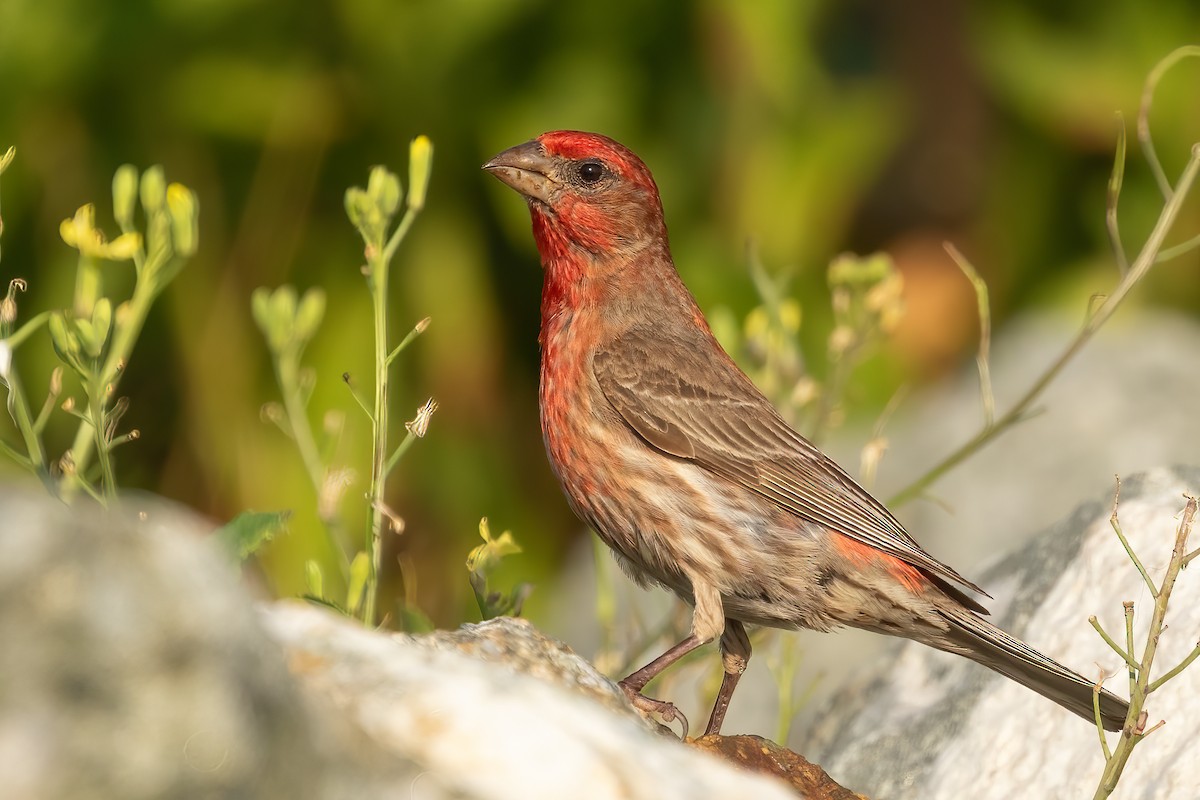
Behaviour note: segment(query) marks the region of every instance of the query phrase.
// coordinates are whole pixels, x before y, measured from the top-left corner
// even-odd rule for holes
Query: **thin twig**
[[[1188,239],[1181,243],[1165,249],[1161,251],[1156,260],[1157,263],[1165,262],[1190,251],[1200,246],[1200,234],[1199,234]]]
[[[1118,203],[1123,181],[1126,151],[1126,127],[1123,115],[1118,111],[1118,138],[1115,150],[1114,162],[1108,185],[1106,208],[1106,225],[1111,248],[1121,276],[1127,274],[1129,267],[1127,256],[1121,241],[1118,220]]]
[[[1195,497],[1186,495],[1186,503],[1177,531],[1171,559],[1159,588],[1148,630],[1145,648],[1138,668],[1136,681],[1131,681],[1130,707],[1125,726],[1116,749],[1106,763],[1104,773],[1094,795],[1094,800],[1106,799],[1113,792],[1128,761],[1133,748],[1150,733],[1162,726],[1162,721],[1147,730],[1144,726],[1146,714],[1144,707],[1147,696],[1167,679],[1179,673],[1187,664],[1180,665],[1152,684],[1149,677],[1162,631],[1171,593],[1183,565],[1187,544],[1197,512],[1197,501]],[[1132,618],[1132,603],[1125,603],[1127,626]],[[1189,664],[1195,657],[1190,655],[1184,660]]]
[[[1149,684],[1146,691],[1148,695],[1159,688],[1165,683],[1179,674],[1200,656],[1200,643],[1198,643],[1191,652],[1176,666],[1160,677]]]
[[[1094,720],[1102,750],[1107,763],[1113,757],[1106,738],[1100,708],[1100,695],[1102,688],[1102,682],[1094,685],[1093,690],[1093,702]]]
[[[1114,641],[1109,634],[1103,628],[1095,615],[1089,617],[1089,622],[1113,651],[1119,655],[1131,669],[1136,669],[1138,664],[1128,651],[1127,651]]]
[[[1134,615],[1134,604],[1131,600],[1123,602],[1127,648],[1127,652],[1132,654],[1134,650],[1133,625]],[[1130,696],[1133,697],[1136,692],[1138,674],[1141,666],[1135,663],[1128,667],[1128,674],[1130,685]]]
[[[1116,475],[1116,486],[1112,512],[1110,516],[1110,524],[1120,541],[1127,554],[1141,575],[1153,598],[1157,598],[1158,590],[1149,576],[1147,571],[1124,535],[1118,517],[1118,508],[1120,488],[1120,478]]]
[[[1178,193],[1178,187],[1173,191],[1155,152],[1149,125],[1149,116],[1156,88],[1163,75],[1175,64],[1187,57],[1200,57],[1200,45],[1179,47],[1161,60],[1149,73],[1142,92],[1138,120],[1138,136],[1146,159],[1153,173],[1164,199],[1170,201],[1174,193]]]
[[[426,317],[415,325],[399,344],[395,347],[387,357],[386,362],[390,365],[400,353],[413,341],[426,330],[431,322],[431,317]]]
[[[1041,375],[1012,408],[992,425],[983,427],[977,434],[913,482],[891,498],[889,505],[894,507],[922,495],[928,487],[956,466],[977,452],[1020,419],[1064,368],[1121,305],[1133,287],[1140,282],[1155,263],[1166,236],[1172,228],[1200,172],[1200,143],[1193,147],[1191,155],[1177,183],[1175,192],[1166,203],[1153,229],[1133,265],[1115,289],[1086,321],[1080,330],[1054,362]]]
[[[980,339],[976,359],[980,382],[980,392],[983,409],[985,428],[993,426],[995,417],[995,402],[990,373],[990,344],[991,334],[989,294],[987,284],[971,264],[953,244],[948,242],[943,245],[947,252],[971,283],[976,295],[980,328]]]

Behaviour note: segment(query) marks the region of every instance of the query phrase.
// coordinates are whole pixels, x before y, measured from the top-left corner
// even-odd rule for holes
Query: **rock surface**
[[[853,792],[838,784],[820,767],[788,749],[762,737],[751,735],[719,736],[711,734],[689,742],[698,749],[712,753],[752,771],[779,776],[790,784],[799,792],[812,800],[867,800],[864,796]]]
[[[797,796],[776,782],[736,770],[656,732],[621,698],[618,690],[581,659],[522,620],[501,619],[426,638],[372,633],[323,611],[291,602],[264,608],[263,618],[271,636],[285,646],[293,671],[309,694],[333,699],[341,714],[355,721],[383,748],[421,764],[423,778],[415,785],[413,800],[444,796],[424,790],[425,779],[451,789],[455,796],[475,798],[556,798],[575,793],[598,798],[793,798]]]
[[[618,689],[582,659],[522,621],[503,620],[421,638],[369,631],[328,612],[295,602],[258,606],[239,584],[234,568],[207,537],[210,526],[158,501],[129,499],[121,512],[70,511],[29,486],[0,488],[0,793],[7,800],[190,798],[403,798],[407,800],[537,798],[796,798],[784,784],[736,769],[659,733],[626,703]]]
[[[791,785],[751,774],[679,743],[633,711],[613,684],[571,651],[522,620],[499,620],[419,637],[370,631],[331,613],[296,602],[257,604],[195,517],[156,501],[129,498],[120,512],[70,511],[30,487],[0,487],[0,772],[4,800],[99,798],[429,798],[722,798],[856,798],[802,758],[757,737],[725,737],[693,743],[749,768],[770,770]],[[1095,729],[1033,694],[963,660],[912,645],[892,650],[882,670],[832,697],[800,751],[842,783],[873,798],[1073,797],[1090,795],[1102,769]],[[1084,620],[1093,611],[1111,632],[1123,629],[1121,599],[1137,603],[1139,636],[1149,616],[1148,593],[1107,524],[1111,501],[1101,497],[996,566],[983,580],[999,599],[991,605],[999,623],[1085,674],[1120,665]],[[1200,776],[1192,755],[1200,729],[1200,673],[1197,666],[1151,697],[1150,714],[1169,722],[1136,750],[1115,797],[1131,799],[1194,797]],[[1200,488],[1200,470],[1159,470],[1124,483],[1121,507],[1122,526],[1153,576],[1160,575],[1169,555],[1183,492]],[[1159,673],[1186,655],[1200,632],[1200,580],[1186,571],[1179,580],[1159,654]],[[1122,693],[1124,680],[1115,675],[1108,686]]]
[[[953,798],[1090,797],[1104,769],[1096,729],[1029,691],[971,663],[912,643],[894,647],[880,667],[829,698],[799,749],[841,782],[870,795],[891,800]],[[1108,632],[1123,641],[1123,600],[1135,601],[1137,653],[1141,652],[1154,601],[1109,525],[1112,495],[1087,504],[985,573],[980,581],[1001,601],[989,603],[996,623],[1086,676],[1111,675],[1105,686],[1125,697],[1129,687],[1119,660],[1086,621],[1094,613]],[[1161,718],[1168,723],[1136,748],[1113,798],[1195,798],[1200,790],[1200,767],[1195,758],[1195,743],[1200,736],[1200,668],[1193,666],[1152,695],[1147,704],[1151,724]],[[1161,469],[1123,482],[1119,512],[1123,532],[1155,581],[1161,580],[1173,546],[1184,494],[1200,492],[1200,468]],[[1161,635],[1154,674],[1158,676],[1180,662],[1200,637],[1200,577],[1193,569],[1182,572],[1170,601],[1169,629]],[[1200,531],[1194,531],[1191,548],[1200,547]]]
[[[202,540],[212,527],[160,502],[130,500],[141,512],[103,514],[91,509],[75,513],[30,486],[0,486],[0,757],[1,795],[8,800],[196,798],[324,798],[379,795],[418,776],[419,766],[383,753],[360,732],[303,695],[291,678],[279,647],[265,637],[232,565]]]

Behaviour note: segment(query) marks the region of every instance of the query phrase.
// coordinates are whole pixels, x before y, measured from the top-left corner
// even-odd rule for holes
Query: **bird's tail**
[[[940,611],[949,624],[948,636],[941,648],[965,655],[983,665],[1031,689],[1081,717],[1094,722],[1093,683],[1056,662],[966,609],[944,609]],[[1128,710],[1127,702],[1102,689],[1099,698],[1100,716],[1104,729],[1116,732],[1123,727]]]

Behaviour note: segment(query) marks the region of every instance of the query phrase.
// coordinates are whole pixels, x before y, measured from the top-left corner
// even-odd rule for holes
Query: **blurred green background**
[[[302,592],[304,559],[323,556],[313,497],[291,444],[258,411],[278,395],[264,345],[249,313],[249,294],[258,286],[323,286],[330,299],[325,325],[306,358],[319,375],[311,413],[345,409],[348,424],[336,461],[358,470],[346,507],[352,531],[360,527],[370,429],[340,380],[345,371],[367,385],[371,375],[370,306],[360,272],[363,247],[343,214],[343,193],[379,162],[405,176],[408,141],[427,133],[437,147],[428,206],[400,253],[393,277],[395,336],[428,314],[433,326],[400,360],[393,415],[397,429],[429,395],[441,403],[428,436],[410,451],[390,483],[389,502],[408,527],[387,542],[388,593],[406,593],[441,626],[477,616],[462,564],[485,514],[496,532],[511,528],[526,552],[506,560],[497,583],[528,580],[538,585],[526,609],[536,621],[555,600],[560,563],[583,536],[545,464],[536,410],[539,267],[523,202],[478,168],[493,153],[553,128],[580,128],[608,133],[640,153],[659,180],[679,270],[704,309],[740,320],[758,302],[746,268],[745,243],[753,238],[769,271],[793,269],[807,359],[819,372],[830,322],[825,267],[838,252],[890,251],[905,277],[908,315],[886,350],[854,378],[849,414],[872,420],[901,383],[920,383],[971,365],[978,327],[971,289],[941,247],[954,240],[990,283],[996,325],[1034,306],[1060,306],[1082,316],[1085,299],[1117,279],[1104,229],[1105,195],[1120,109],[1132,125],[1146,72],[1171,49],[1200,40],[1200,5],[1192,1],[965,4],[953,0],[567,3],[542,0],[350,0],[302,3],[279,0],[6,0],[0,7],[0,149],[16,144],[19,156],[3,180],[3,280],[27,278],[21,314],[68,305],[76,255],[58,237],[59,222],[89,200],[112,232],[109,184],[117,165],[163,163],[168,178],[194,188],[201,203],[201,249],[156,309],[120,388],[133,402],[124,424],[141,429],[141,440],[118,451],[119,481],[176,499],[221,522],[246,509],[295,509],[293,528],[260,559],[261,579],[279,595]],[[1153,118],[1156,145],[1168,176],[1176,176],[1200,130],[1200,65],[1186,62],[1163,81]],[[1120,218],[1127,247],[1139,246],[1163,203],[1133,141]],[[1134,302],[1200,310],[1199,256],[1194,252],[1154,272]],[[35,399],[55,362],[44,335],[18,351],[18,362]],[[54,457],[67,448],[75,425],[64,415],[48,433]],[[1192,203],[1172,241],[1200,232],[1199,204]],[[903,468],[898,452],[882,468]]]

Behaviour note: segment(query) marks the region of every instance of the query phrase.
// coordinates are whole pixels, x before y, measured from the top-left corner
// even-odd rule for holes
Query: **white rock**
[[[1090,797],[1105,766],[1095,728],[1026,689],[965,660],[907,642],[891,651],[884,667],[832,697],[818,717],[821,721],[797,749],[826,769],[834,779],[869,796],[901,800],[969,797],[978,800],[1023,797]],[[1105,686],[1119,695],[1128,696],[1128,682],[1120,661],[1085,620],[1093,613],[1118,641],[1124,641],[1123,600],[1135,602],[1135,641],[1140,655],[1154,600],[1110,527],[1111,496],[1086,505],[981,576],[1000,602],[991,604],[997,623],[1052,657],[1090,677],[1103,671],[1111,675]],[[1151,723],[1163,718],[1168,723],[1136,748],[1113,797],[1146,800],[1200,796],[1200,769],[1194,756],[1200,733],[1200,666],[1194,665],[1151,696],[1147,704]],[[1200,469],[1158,470],[1123,482],[1120,507],[1122,529],[1155,581],[1161,580],[1173,547],[1185,493],[1200,493]],[[1182,661],[1200,637],[1200,575],[1186,569],[1177,581],[1169,608],[1169,628],[1161,638],[1153,672],[1156,677]],[[1200,547],[1200,530],[1194,532],[1191,548]]]

